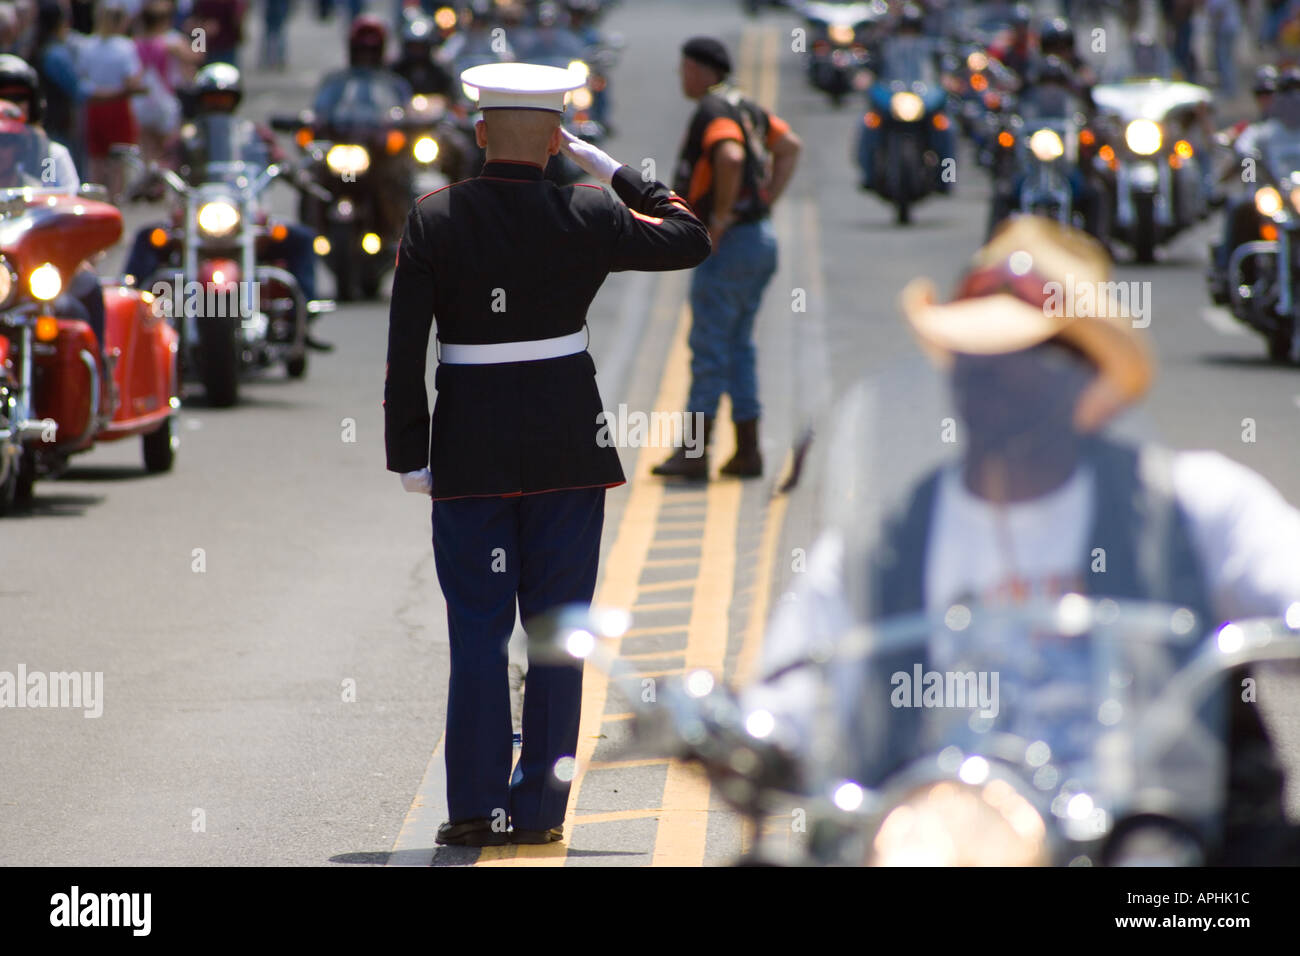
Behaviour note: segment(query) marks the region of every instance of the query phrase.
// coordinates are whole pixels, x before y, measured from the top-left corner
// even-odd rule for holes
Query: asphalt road
[[[196,389],[181,413],[178,465],[170,475],[145,476],[135,440],[94,450],[55,482],[39,483],[32,511],[0,523],[0,669],[103,671],[103,716],[92,720],[72,710],[5,710],[0,716],[0,864],[304,865],[385,863],[399,850],[412,862],[471,863],[473,851],[432,851],[429,823],[438,811],[436,744],[442,731],[448,665],[444,610],[433,569],[427,501],[405,494],[384,467],[381,407],[387,307],[379,303],[342,308],[319,323],[336,351],[312,357],[307,379],[289,383],[279,371],[247,383],[234,410],[208,409]],[[689,34],[715,33],[745,65],[739,77],[790,122],[807,145],[800,169],[776,217],[783,259],[759,320],[765,455],[774,473],[811,408],[823,425],[828,406],[854,382],[916,354],[894,303],[905,280],[925,273],[945,288],[984,235],[987,178],[963,157],[954,196],[925,201],[909,228],[896,227],[890,209],[856,190],[849,145],[860,116],[808,88],[788,40],[795,21],[778,13],[750,23],[729,0],[626,2],[606,22],[629,39],[613,85],[616,131],[606,150],[633,166],[651,158],[667,179],[690,108],[676,85],[676,49]],[[664,605],[638,617],[653,624],[637,650],[652,675],[711,660],[728,679],[748,670],[763,617],[796,578],[787,555],[810,546],[820,525],[824,443],[815,445],[806,478],[795,494],[774,505],[770,481],[714,484],[702,497],[657,490],[643,472],[657,450],[623,450],[632,485],[609,493],[603,594],[659,594]],[[1265,361],[1263,343],[1208,308],[1201,271],[1215,224],[1205,224],[1163,250],[1155,267],[1119,266],[1118,278],[1149,282],[1160,377],[1146,405],[1162,437],[1176,448],[1214,448],[1256,469],[1299,503],[1300,374]],[[589,817],[565,850],[485,852],[482,862],[590,865],[726,861],[745,840],[714,794],[655,760],[629,761],[617,751],[620,705],[602,693],[590,759],[576,809]],[[686,276],[612,275],[590,311],[591,339],[606,405],[650,410],[681,387],[680,327]],[[306,106],[319,75],[343,58],[340,25],[315,23],[301,7],[290,25],[290,73],[250,72],[247,107],[255,116]],[[1260,699],[1296,780],[1300,764],[1300,686],[1292,677],[1263,680]],[[700,588],[678,595],[664,571],[674,537],[701,537]],[[658,528],[624,589],[638,516],[647,508]],[[808,292],[810,310],[794,318],[789,304],[796,288]],[[128,232],[158,212],[141,206],[128,212]],[[1246,417],[1256,422],[1256,441],[1241,440]],[[1300,789],[1292,782],[1290,807],[1300,820]],[[286,213],[295,206],[287,188],[277,201]],[[125,254],[120,247],[100,270],[107,273]]]

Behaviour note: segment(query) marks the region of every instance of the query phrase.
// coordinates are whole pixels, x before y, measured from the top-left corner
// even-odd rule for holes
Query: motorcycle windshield
[[[370,133],[387,128],[391,123],[392,111],[407,107],[396,87],[371,71],[360,71],[341,78],[337,89],[333,91],[328,108],[321,113],[322,125],[332,133],[332,138],[362,137]]]
[[[1158,793],[1191,821],[1212,821],[1221,805],[1225,682],[1221,673],[1179,692],[1215,622],[1199,583],[1182,590],[1148,586],[1152,573],[1187,558],[1186,542],[1132,516],[1133,501],[1153,492],[1140,476],[1153,453],[1148,422],[1134,412],[1088,435],[1073,427],[1073,414],[1095,373],[1077,354],[1051,345],[1005,355],[945,354],[932,344],[937,362],[906,362],[851,390],[827,438],[824,532],[810,551],[794,597],[779,605],[765,639],[759,681],[746,691],[745,706],[773,714],[777,733],[804,763],[803,787],[828,799],[847,781],[881,795],[912,784],[918,775],[958,777],[968,758],[1003,767],[1049,816],[1062,807],[1099,827]],[[981,349],[977,323],[995,323],[994,318],[925,319]],[[967,767],[969,777],[982,779],[978,761]]]
[[[879,79],[890,84],[900,83],[910,88],[918,84],[931,87],[938,85],[939,77],[935,62],[933,45],[924,38],[905,37],[890,41],[883,46],[880,64]]]
[[[1273,125],[1268,134],[1259,145],[1267,171],[1275,180],[1280,182],[1291,178],[1292,174],[1300,174],[1300,127],[1290,128],[1278,123]]]
[[[248,179],[266,169],[270,162],[269,149],[258,135],[255,125],[250,121],[228,114],[206,114],[195,119],[204,170],[203,181],[234,183],[241,177]]]

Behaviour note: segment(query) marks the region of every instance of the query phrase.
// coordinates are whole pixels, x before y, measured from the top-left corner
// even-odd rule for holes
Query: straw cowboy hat
[[[939,304],[933,282],[921,277],[906,285],[900,298],[901,309],[923,349],[939,366],[948,366],[955,352],[991,356],[1027,349],[1052,339],[1063,341],[1088,356],[1100,372],[1076,406],[1075,423],[1084,430],[1093,430],[1145,394],[1155,370],[1147,338],[1134,326],[1131,315],[1114,300],[1109,277],[1110,260],[1099,243],[1084,232],[1040,217],[1018,216],[1009,220],[973,257],[951,302]]]

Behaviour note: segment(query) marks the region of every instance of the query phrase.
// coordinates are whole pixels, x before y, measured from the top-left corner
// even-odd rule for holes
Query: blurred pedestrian
[[[777,244],[769,212],[791,178],[802,144],[785,121],[745,97],[726,81],[732,70],[730,56],[721,42],[709,37],[695,37],[684,45],[679,69],[683,95],[698,102],[681,148],[674,188],[709,227],[714,253],[694,271],[691,286],[691,384],[687,411],[703,417],[703,439],[698,448],[679,447],[673,455],[652,470],[657,475],[695,480],[708,479],[707,445],[722,393],[729,394],[737,448],[735,456],[720,468],[723,474],[753,478],[763,474],[758,435],[760,410],[753,328],[763,294],[777,267]]]
[[[122,168],[120,163],[110,160],[110,149],[115,144],[138,144],[139,132],[131,105],[131,96],[145,91],[142,66],[135,44],[126,34],[131,18],[128,0],[99,0],[95,33],[83,46],[78,61],[79,72],[87,100],[85,111],[85,143],[90,165],[90,181],[106,185],[115,202],[122,194]]]
[[[1175,61],[1181,71],[1185,80],[1189,82],[1196,82],[1198,74],[1193,47],[1193,16],[1196,0],[1161,0],[1161,7],[1164,14],[1166,27],[1171,37],[1169,44]]]
[[[243,40],[242,27],[247,8],[247,0],[194,0],[192,16],[205,32],[207,63],[225,62],[238,67],[238,52]]]
[[[146,92],[133,100],[133,108],[140,128],[142,152],[146,161],[162,161],[181,123],[181,109],[176,90],[187,82],[195,66],[203,59],[203,55],[194,51],[188,39],[172,28],[173,10],[171,0],[150,0],[141,13],[135,43],[142,66]]]
[[[1206,0],[1207,26],[1212,37],[1219,90],[1227,98],[1235,97],[1237,91],[1235,50],[1237,41],[1242,28],[1242,18],[1239,0]]]
[[[264,30],[261,63],[263,68],[283,71],[287,64],[287,47],[284,27],[290,12],[290,0],[264,0]]]
[[[83,98],[76,67],[76,54],[69,40],[70,26],[68,13],[60,2],[44,2],[39,8],[36,48],[32,63],[38,74],[45,101],[43,125],[49,138],[67,147],[79,168],[85,168],[85,159],[81,131]]]

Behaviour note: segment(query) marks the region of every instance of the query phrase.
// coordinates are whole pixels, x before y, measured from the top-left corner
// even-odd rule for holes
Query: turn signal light
[[[945,114],[939,113],[934,116],[932,121],[935,128],[940,131],[947,130],[950,124],[948,118]]]
[[[396,154],[404,149],[406,142],[406,136],[402,131],[393,129],[387,133],[386,147],[389,154]]]
[[[166,230],[159,228],[154,228],[150,233],[149,240],[152,246],[160,248],[167,243],[168,237]]]
[[[1080,131],[1079,138],[1080,144],[1084,146],[1090,146],[1094,144],[1095,140],[1095,134],[1090,130],[1086,128]]]
[[[881,117],[876,112],[867,112],[864,117],[864,125],[870,129],[877,129],[881,124]]]
[[[271,238],[276,241],[283,241],[287,236],[287,227],[282,223],[276,223],[271,227],[270,234]]]
[[[1113,149],[1110,145],[1103,145],[1098,152],[1099,157],[1113,169],[1116,165],[1115,153]]]
[[[302,127],[297,130],[294,137],[297,145],[301,148],[306,148],[313,138],[312,130],[307,127]]]
[[[1174,147],[1174,153],[1179,157],[1183,159],[1191,158],[1194,154],[1194,150],[1191,144],[1185,140],[1178,140]]]
[[[1014,143],[1014,136],[1008,131],[1004,130],[999,133],[998,138],[998,144],[1004,148],[1011,148]]]
[[[983,74],[975,73],[970,76],[970,87],[977,92],[982,92],[988,88],[988,80]]]
[[[1278,228],[1273,223],[1266,223],[1261,226],[1260,231],[1261,238],[1268,241],[1277,241],[1279,234]]]
[[[35,336],[38,341],[45,342],[51,342],[58,338],[59,330],[58,319],[52,316],[38,316],[36,320],[35,331]]]

